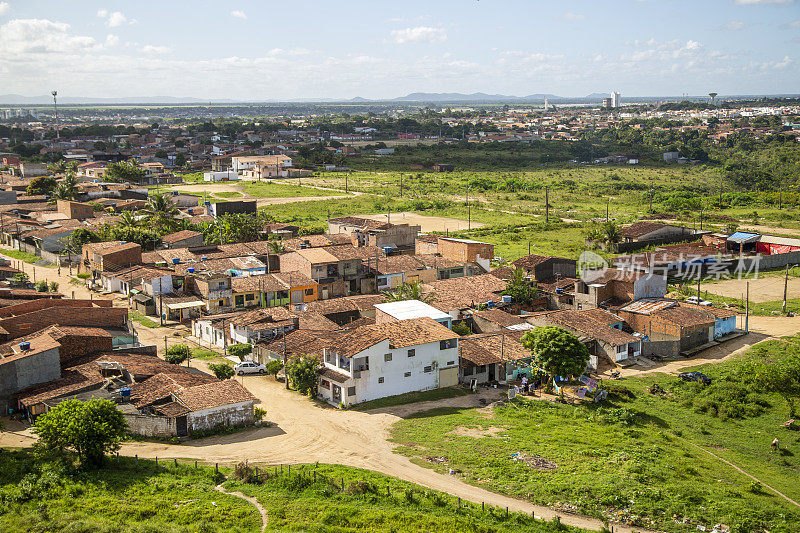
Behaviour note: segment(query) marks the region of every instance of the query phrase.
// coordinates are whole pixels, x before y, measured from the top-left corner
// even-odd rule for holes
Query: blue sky
[[[577,96],[613,90],[632,96],[701,95],[713,91],[723,94],[800,93],[800,0],[565,0],[545,3],[537,0],[317,1],[181,1],[175,0],[119,2],[0,0],[0,93],[39,95],[56,88],[61,95],[94,97],[159,96],[261,100],[313,98],[389,98],[413,92],[480,92],[522,95],[537,93]]]

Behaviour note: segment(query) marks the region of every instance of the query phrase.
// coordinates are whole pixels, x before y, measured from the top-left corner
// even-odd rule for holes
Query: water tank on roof
[[[306,249],[307,247],[307,245],[305,244],[300,244],[300,249]]]
[[[172,263],[176,265],[180,263],[180,259],[178,258],[173,258],[172,261]]]
[[[502,298],[502,302],[505,304],[510,304],[512,301],[512,296],[508,295],[503,295]]]
[[[190,208],[187,210],[188,214],[193,214],[193,210],[194,209]]]
[[[172,191],[172,195],[175,196],[176,196],[180,193],[177,191]]]
[[[209,206],[211,205],[211,202],[210,201],[206,201],[205,200],[204,205]]]
[[[487,302],[487,308],[491,308],[490,309],[494,307],[494,302],[490,300],[490,301]]]
[[[119,244],[122,245],[126,244],[126,241],[119,241]]]
[[[130,397],[131,393],[131,388],[126,386],[119,389],[119,391],[123,399],[127,399]]]
[[[19,347],[21,351],[26,351],[30,349],[30,342],[26,341],[24,341],[19,343]]]
[[[392,247],[388,246],[384,246],[383,249],[384,255],[388,255],[387,256],[391,253]]]
[[[194,267],[190,267],[186,270],[188,270],[188,273],[193,274],[195,272],[195,268]]]
[[[201,259],[201,261],[207,261],[208,258],[206,256],[202,256]]]

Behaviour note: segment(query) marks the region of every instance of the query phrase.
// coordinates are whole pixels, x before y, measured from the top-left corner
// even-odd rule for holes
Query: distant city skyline
[[[390,99],[416,92],[488,93],[521,96],[540,93],[579,98],[595,92],[620,91],[624,103],[625,96],[652,96],[720,94],[783,94],[800,92],[800,69],[796,63],[800,46],[800,3],[794,0],[622,0],[601,2],[582,0],[556,3],[515,0],[484,0],[392,3],[377,1],[279,3],[257,2],[72,2],[0,0],[0,93],[39,96],[58,88],[60,98],[166,97],[247,101],[314,99]]]

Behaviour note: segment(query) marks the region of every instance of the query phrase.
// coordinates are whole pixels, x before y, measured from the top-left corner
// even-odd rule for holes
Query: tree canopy
[[[536,364],[552,377],[558,376],[579,375],[585,370],[590,356],[588,349],[575,335],[561,328],[554,326],[542,326],[526,332],[522,339],[523,345],[531,351]]]
[[[92,466],[98,466],[102,464],[105,454],[118,450],[127,428],[123,415],[112,401],[104,399],[92,399],[85,402],[74,399],[59,403],[48,412],[38,417],[33,428],[39,438],[38,445],[44,449],[62,454],[69,450],[76,452],[81,463]]]
[[[302,394],[306,394],[313,395],[316,389],[317,381],[317,369],[319,365],[318,359],[304,356],[302,357],[293,357],[287,362],[286,369],[286,374],[292,386]]]

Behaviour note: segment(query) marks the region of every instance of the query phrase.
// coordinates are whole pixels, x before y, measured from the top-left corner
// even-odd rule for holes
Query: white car
[[[693,297],[689,297],[684,301],[687,303],[704,306],[713,306],[713,303],[709,301],[705,300],[702,299],[696,296],[691,296]]]
[[[248,361],[245,361],[234,365],[234,370],[238,375],[251,374],[265,374],[266,370],[265,366],[266,365]]]

